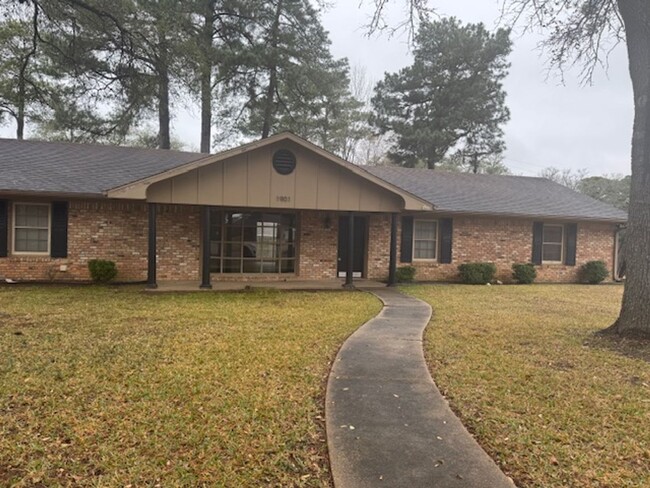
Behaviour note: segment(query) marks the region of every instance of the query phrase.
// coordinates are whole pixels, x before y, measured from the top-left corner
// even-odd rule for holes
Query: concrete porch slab
[[[281,281],[277,280],[271,281],[212,281],[212,289],[199,289],[200,281],[159,281],[157,289],[147,289],[148,292],[190,292],[199,291],[203,292],[218,291],[236,291],[248,289],[270,289],[304,291],[332,291],[343,290],[344,279],[332,279],[328,280],[291,280]],[[381,289],[386,287],[386,284],[378,281],[362,279],[355,279],[355,287],[366,289]]]

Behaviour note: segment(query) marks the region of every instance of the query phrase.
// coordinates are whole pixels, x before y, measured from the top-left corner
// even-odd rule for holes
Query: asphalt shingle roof
[[[535,177],[488,175],[446,172],[435,170],[392,167],[365,167],[370,173],[434,205],[436,210],[444,212],[518,216],[570,218],[592,220],[627,221],[627,214],[623,211],[546,179]]]
[[[0,192],[32,192],[101,195],[108,190],[149,177],[208,156],[200,153],[99,145],[88,145],[59,142],[19,141],[12,139],[0,139]],[[626,221],[628,216],[622,211],[545,179],[526,177],[464,174],[430,170],[393,167],[363,167],[370,173],[432,204],[437,210],[445,212],[540,217],[549,217],[597,220]]]
[[[78,144],[59,142],[21,141],[10,139],[0,139],[0,191],[20,191],[62,193],[101,194],[105,191],[173,168],[183,164],[204,158],[207,154],[102,145]]]

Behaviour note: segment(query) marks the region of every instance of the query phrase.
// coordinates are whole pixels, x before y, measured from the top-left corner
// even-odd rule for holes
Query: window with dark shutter
[[[51,243],[50,254],[52,258],[66,258],[68,253],[68,202],[53,202],[51,207],[52,211],[51,220]]]
[[[445,264],[450,264],[452,261],[452,246],[453,224],[453,219],[441,219],[439,224],[440,228],[440,263]]]
[[[8,253],[8,202],[5,200],[0,200],[0,257],[7,257]]]
[[[531,262],[536,265],[542,265],[542,256],[543,240],[544,226],[543,222],[533,222],[533,234],[532,251],[532,255]]]
[[[413,217],[409,216],[403,216],[401,223],[401,243],[400,262],[405,263],[411,263],[413,255]]]
[[[568,266],[576,266],[577,239],[577,224],[573,224],[566,224],[565,229],[566,239],[565,262],[564,264]]]

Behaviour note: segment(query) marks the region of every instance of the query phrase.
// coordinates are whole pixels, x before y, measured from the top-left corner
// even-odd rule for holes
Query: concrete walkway
[[[373,293],[383,301],[385,306],[381,313],[358,330],[345,342],[337,357],[328,381],[326,401],[326,426],[332,471],[336,488],[378,487],[493,488],[511,488],[515,485],[501,471],[476,442],[453,413],[431,378],[423,355],[422,334],[431,317],[431,309],[428,304],[390,289],[372,289]]]

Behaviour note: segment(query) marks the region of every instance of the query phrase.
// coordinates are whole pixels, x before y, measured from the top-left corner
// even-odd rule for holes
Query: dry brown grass
[[[575,487],[614,488],[650,486],[650,348],[649,342],[622,341],[593,336],[595,332],[614,322],[620,306],[622,286],[566,286],[534,285],[530,286],[411,286],[403,290],[427,301],[434,307],[435,315],[426,333],[426,354],[435,380],[454,408],[485,449],[520,486],[530,488]]]
[[[362,293],[288,293],[272,292],[145,295],[131,288],[65,287],[1,287],[0,292],[0,486],[328,486],[330,482],[322,421],[325,381],[330,361],[345,338],[380,309],[379,301]]]

